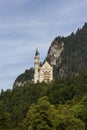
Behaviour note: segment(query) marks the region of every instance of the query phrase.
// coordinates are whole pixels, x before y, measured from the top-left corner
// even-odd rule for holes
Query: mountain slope
[[[56,37],[53,42],[52,42],[50,47],[48,51],[47,58],[46,58],[49,62],[50,64],[54,66],[54,77],[58,77],[65,78],[69,76],[73,76],[73,75],[78,73],[79,71],[87,66],[87,24],[86,22],[82,29],[78,29],[76,33],[74,34],[73,32],[70,36],[64,37]]]
[[[51,46],[49,48],[48,53],[46,59],[53,67],[54,73],[54,79],[57,78],[65,79],[66,78],[71,77],[77,74],[78,74],[78,72],[82,69],[86,68],[87,66],[87,23],[85,23],[85,24],[82,28],[77,30],[76,33],[71,33],[71,35],[66,37],[63,37],[59,36],[55,38],[51,44]],[[31,69],[24,72],[24,73],[18,76],[14,84],[14,87],[19,86],[24,86],[25,83],[28,82],[32,81],[34,73],[34,69],[33,68],[29,68]]]

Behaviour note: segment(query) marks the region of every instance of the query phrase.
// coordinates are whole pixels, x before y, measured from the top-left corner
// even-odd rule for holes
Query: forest
[[[84,69],[83,69],[72,77],[62,80],[59,78],[54,79],[52,82],[48,83],[38,83],[36,84],[27,82],[23,87],[16,87],[12,89],[9,89],[5,91],[2,88],[0,95],[0,130],[87,130],[87,68],[86,68]]]

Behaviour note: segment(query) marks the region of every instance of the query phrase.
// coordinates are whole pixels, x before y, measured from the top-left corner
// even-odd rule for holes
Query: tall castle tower
[[[39,58],[40,58],[38,50],[36,50],[34,61],[34,70],[35,68],[34,77],[34,83],[37,83],[39,80]]]

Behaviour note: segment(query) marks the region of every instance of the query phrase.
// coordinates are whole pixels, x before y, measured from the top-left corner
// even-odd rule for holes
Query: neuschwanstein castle
[[[52,80],[53,80],[53,67],[46,61],[42,64],[44,65],[40,65],[39,58],[40,60],[40,56],[38,50],[36,50],[34,61],[34,71],[35,69],[34,74],[34,83],[41,82],[48,82]]]

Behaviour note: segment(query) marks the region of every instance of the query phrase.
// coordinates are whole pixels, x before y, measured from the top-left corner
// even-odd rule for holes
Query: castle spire
[[[39,52],[37,48],[36,51],[35,56],[39,55]]]

